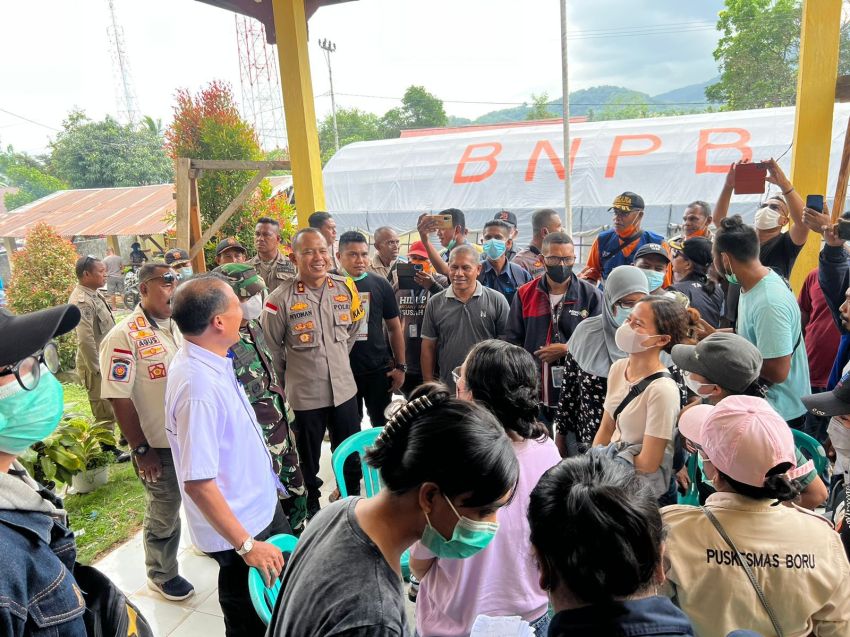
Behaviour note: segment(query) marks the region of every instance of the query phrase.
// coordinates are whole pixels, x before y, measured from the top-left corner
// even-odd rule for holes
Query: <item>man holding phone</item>
[[[428,253],[429,258],[434,267],[435,271],[449,278],[449,262],[451,251],[456,247],[462,245],[472,245],[479,254],[483,251],[482,247],[475,244],[470,244],[467,239],[468,231],[465,220],[465,215],[460,209],[450,208],[442,211],[437,215],[424,214],[420,216],[417,226],[421,241]],[[430,234],[436,232],[439,240],[444,249],[441,255],[430,242]],[[442,219],[450,216],[452,220],[448,223],[443,223]]]

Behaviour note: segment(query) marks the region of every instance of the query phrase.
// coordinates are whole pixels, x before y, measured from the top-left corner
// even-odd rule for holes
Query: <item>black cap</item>
[[[166,252],[164,259],[166,264],[171,265],[175,263],[184,262],[191,260],[188,253],[185,249],[175,248]]]
[[[712,241],[704,237],[693,237],[684,241],[679,250],[686,258],[701,267],[707,268],[711,265],[713,260],[712,251]]]
[[[801,399],[807,409],[814,415],[824,417],[841,416],[850,414],[850,372],[847,372],[840,380],[832,391],[804,396]]]
[[[653,243],[648,243],[638,249],[634,256],[635,261],[640,258],[645,256],[656,255],[665,259],[666,261],[670,262],[670,257],[666,249],[661,244]]]
[[[515,214],[507,210],[502,210],[494,215],[494,220],[498,220],[503,221],[509,224],[515,228],[517,227],[517,219]]]
[[[734,333],[714,332],[696,345],[675,345],[671,352],[672,361],[682,370],[699,374],[711,382],[734,392],[742,392],[758,379],[761,371],[763,358],[757,347],[743,337]]]
[[[221,254],[225,251],[231,249],[235,249],[240,250],[246,254],[247,254],[247,250],[239,241],[232,237],[227,237],[218,243],[217,248],[216,246],[215,256],[219,256]]]
[[[643,210],[645,206],[643,198],[639,195],[630,191],[626,191],[615,198],[611,208],[608,210],[621,210],[625,211],[636,210]]]
[[[4,335],[0,341],[0,366],[9,366],[18,362],[38,351],[53,338],[73,330],[79,322],[81,315],[79,308],[71,303],[58,306],[21,315],[15,315],[4,309],[0,309],[0,334]]]

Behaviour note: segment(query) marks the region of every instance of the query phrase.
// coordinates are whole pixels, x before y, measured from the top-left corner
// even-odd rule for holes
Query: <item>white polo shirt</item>
[[[231,360],[186,341],[173,359],[168,369],[165,403],[165,429],[172,452],[191,537],[194,545],[206,553],[234,549],[227,540],[217,533],[185,491],[185,481],[214,479],[234,515],[252,536],[258,534],[271,523],[277,504],[277,479],[274,473],[272,462],[254,412],[242,388],[238,385]]]

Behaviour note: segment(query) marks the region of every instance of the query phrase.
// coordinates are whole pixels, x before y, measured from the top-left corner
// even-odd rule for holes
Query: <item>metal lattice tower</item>
[[[107,30],[110,48],[115,86],[118,120],[124,123],[133,124],[139,123],[140,115],[129,63],[129,59],[124,41],[124,32],[118,21],[113,0],[107,0],[109,11],[109,23]]]
[[[239,60],[243,116],[254,126],[262,148],[266,151],[287,148],[287,141],[277,60],[277,52],[274,46],[267,44],[265,28],[261,23],[251,18],[236,14],[235,19]]]

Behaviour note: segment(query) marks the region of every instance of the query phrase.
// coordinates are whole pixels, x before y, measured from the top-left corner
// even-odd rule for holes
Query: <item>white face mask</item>
[[[764,205],[763,207],[759,208],[755,214],[755,220],[754,224],[757,229],[766,230],[774,229],[780,226],[779,220],[781,215],[780,213]]]
[[[649,340],[659,335],[649,335],[637,333],[629,323],[625,323],[617,329],[615,336],[615,343],[622,351],[630,354],[643,352],[653,348],[653,345],[643,345]]]
[[[696,381],[692,378],[690,374],[687,373],[683,374],[685,384],[696,395],[701,397],[705,397],[710,394],[704,394],[700,391],[702,387],[715,386],[715,384],[711,383],[700,383]]]
[[[241,304],[244,320],[254,320],[259,318],[263,308],[262,294],[256,294]]]

